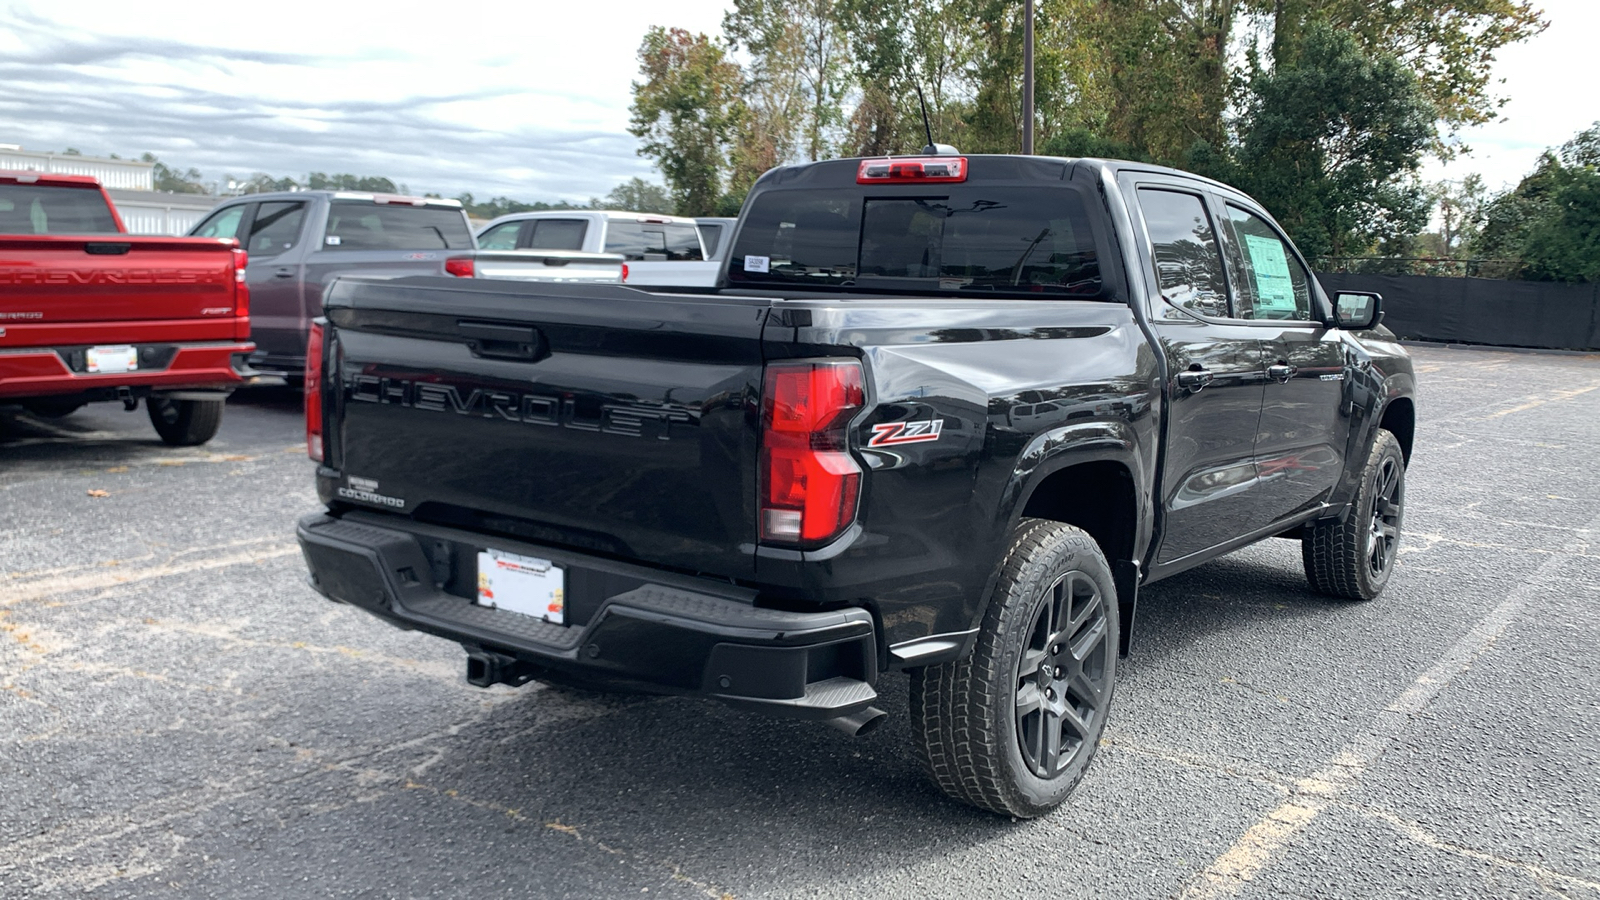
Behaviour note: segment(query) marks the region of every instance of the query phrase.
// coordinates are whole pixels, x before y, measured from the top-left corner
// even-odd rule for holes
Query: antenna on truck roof
[[[937,155],[938,150],[932,135],[930,120],[923,92],[920,85],[920,81],[913,81],[918,96],[927,142],[922,152],[926,155]]]
[[[930,119],[920,82],[913,81],[918,97],[927,143],[921,152],[923,156],[959,156],[959,151],[950,145],[936,143],[933,138]]]

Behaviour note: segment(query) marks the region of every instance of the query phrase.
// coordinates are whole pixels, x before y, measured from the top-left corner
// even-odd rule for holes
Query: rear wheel
[[[165,443],[176,446],[193,446],[203,444],[212,439],[220,427],[224,404],[224,400],[181,400],[153,397],[147,401],[147,408],[151,422],[158,434]]]
[[[910,700],[913,740],[929,777],[951,797],[984,809],[1020,818],[1038,817],[1060,804],[1082,778],[1103,732],[1113,693],[1119,629],[1113,576],[1096,542],[1079,528],[1052,521],[1025,518],[1016,531],[972,654],[967,659],[912,671]]]
[[[1372,600],[1384,589],[1395,565],[1403,518],[1405,494],[1405,458],[1397,439],[1387,430],[1378,430],[1362,473],[1357,492],[1344,521],[1315,522],[1307,525],[1302,538],[1302,560],[1309,583],[1319,592],[1350,600]]]

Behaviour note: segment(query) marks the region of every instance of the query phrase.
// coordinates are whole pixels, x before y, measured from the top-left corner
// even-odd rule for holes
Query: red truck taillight
[[[848,452],[848,423],[853,414],[865,404],[861,363],[852,360],[772,364],[766,369],[763,395],[760,504],[759,521],[762,541],[814,545],[832,539],[849,527],[855,517],[860,488],[861,469]]]
[[[444,265],[445,272],[453,277],[472,278],[475,274],[475,266],[474,259],[469,257],[448,258]]]
[[[246,340],[250,338],[250,330],[247,322],[250,311],[250,293],[247,277],[248,255],[246,251],[237,247],[232,250],[234,261],[235,294],[234,313],[235,320],[239,323],[235,328],[235,339]]]
[[[312,322],[309,335],[304,377],[304,402],[307,452],[311,459],[320,462],[324,460],[323,437],[322,392],[324,329],[322,322]]]

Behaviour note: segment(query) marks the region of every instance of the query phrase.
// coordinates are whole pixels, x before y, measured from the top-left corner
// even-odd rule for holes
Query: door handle
[[[1196,364],[1192,364],[1190,369],[1178,372],[1176,380],[1179,388],[1192,392],[1198,392],[1211,383],[1214,377],[1212,373]]]
[[[274,275],[275,278],[290,278],[294,277],[295,273],[294,269],[289,267],[282,267],[275,270]]]
[[[1287,383],[1298,371],[1297,367],[1285,362],[1281,362],[1267,366],[1267,373],[1269,377],[1281,383]]]

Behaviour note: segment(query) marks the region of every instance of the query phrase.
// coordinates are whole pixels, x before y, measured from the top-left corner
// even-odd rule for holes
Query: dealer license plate
[[[564,571],[548,560],[518,555],[490,549],[478,553],[478,581],[477,604],[506,610],[564,625]]]
[[[120,373],[137,370],[137,349],[131,346],[96,346],[88,349],[86,355],[86,368],[89,373]]]

